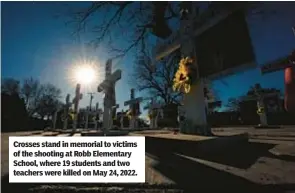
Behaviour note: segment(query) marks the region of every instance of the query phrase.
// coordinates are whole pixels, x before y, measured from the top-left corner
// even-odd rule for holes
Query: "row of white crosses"
[[[68,117],[69,109],[72,103],[69,102],[70,95],[68,94],[66,97],[66,103],[62,108],[58,107],[54,113],[52,120],[53,124],[53,129],[56,129],[56,125],[58,112],[62,109],[64,110],[64,114],[63,112],[61,119],[64,125],[63,128],[66,129],[67,129]]]
[[[117,108],[119,108],[119,105],[116,105],[115,92],[115,83],[119,80],[121,79],[121,70],[116,70],[113,74],[111,73],[112,69],[112,61],[108,60],[106,64],[105,72],[105,79],[98,87],[98,92],[104,92],[104,100],[103,123],[103,128],[105,129],[109,129],[112,127],[113,123],[113,119],[112,115],[113,115]],[[64,111],[62,117],[63,125],[63,129],[67,129],[68,125],[68,120],[69,110],[72,105],[74,105],[73,129],[74,132],[77,128],[78,114],[79,106],[79,102],[82,98],[83,96],[81,92],[81,85],[77,83],[76,88],[75,96],[72,102],[70,102],[70,97],[69,93],[66,97],[66,103],[64,106]],[[95,115],[101,116],[102,110],[98,108],[98,102],[96,106]],[[88,117],[89,113],[87,110],[86,115],[86,120],[85,127],[87,130],[88,126]],[[55,129],[56,117],[57,113],[55,113],[53,120],[53,126]],[[95,129],[97,129],[97,121],[99,120],[95,120]],[[92,101],[92,97],[91,95],[91,99]]]
[[[143,97],[135,98],[134,93],[135,90],[133,89],[131,89],[130,98],[130,100],[124,102],[124,106],[128,106],[129,104],[129,110],[131,113],[131,115],[129,121],[129,128],[131,129],[138,128],[138,117],[140,113],[140,109],[139,109],[138,110],[136,105],[143,101]],[[137,106],[139,107],[139,105]]]
[[[79,109],[79,101],[82,99],[83,95],[81,93],[81,85],[79,84],[77,84],[76,87],[75,97],[71,103],[70,100],[70,94],[67,94],[66,98],[66,102],[63,108],[64,111],[62,117],[63,125],[63,129],[67,129],[68,128],[68,124],[69,112],[70,108],[74,103],[74,109],[73,126],[73,130],[74,132],[77,128],[78,111]]]
[[[86,110],[85,114],[86,112],[85,118],[86,116],[85,125],[85,129],[88,129],[89,117],[91,114],[94,119],[92,120],[95,126],[94,127],[95,130],[99,129],[98,128],[98,121],[100,120],[98,120],[100,116],[102,113],[102,109],[99,109],[99,104],[97,101],[96,106],[96,107],[94,111],[93,110],[92,112],[90,108]]]
[[[103,101],[104,105],[103,118],[103,129],[106,130],[111,129],[113,125],[113,115],[116,114],[116,109],[120,107],[119,106],[116,102],[115,93],[115,85],[117,81],[121,79],[121,70],[116,70],[113,74],[112,71],[112,60],[108,60],[105,67],[105,79],[98,87],[97,91],[100,92],[104,92],[104,97]]]

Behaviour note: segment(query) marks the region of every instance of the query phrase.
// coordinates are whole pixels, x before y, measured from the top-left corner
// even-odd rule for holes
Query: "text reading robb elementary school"
[[[29,183],[36,182],[55,183],[62,182],[73,183],[90,182],[115,183],[119,182],[132,183],[136,183],[145,182],[145,137],[131,137],[126,137],[9,137],[9,182],[16,182]]]

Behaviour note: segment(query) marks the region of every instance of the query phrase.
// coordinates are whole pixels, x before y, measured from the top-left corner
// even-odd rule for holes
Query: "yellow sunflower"
[[[185,93],[189,93],[191,86],[191,81],[190,74],[189,65],[193,63],[193,61],[191,58],[187,57],[180,60],[179,67],[176,73],[175,74],[173,81],[173,90],[178,91],[182,90],[183,89]]]
[[[130,110],[128,110],[126,114],[129,119],[133,118],[132,117],[132,111]]]
[[[263,107],[259,107],[257,111],[257,115],[258,114],[260,115],[264,113],[264,108]]]
[[[157,111],[155,110],[149,110],[148,113],[148,119],[151,120],[151,119],[156,117],[157,115]]]

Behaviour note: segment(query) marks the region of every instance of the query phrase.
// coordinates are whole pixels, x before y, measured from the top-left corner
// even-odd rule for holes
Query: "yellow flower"
[[[76,115],[72,112],[69,113],[71,120],[74,120],[75,116]]]
[[[128,110],[126,114],[129,119],[131,119],[132,115],[131,117],[131,110]]]
[[[149,120],[151,120],[151,119],[156,117],[157,113],[156,110],[149,110],[148,115]]]
[[[188,93],[190,90],[191,85],[190,87],[189,69],[188,65],[191,64],[192,64],[193,60],[188,57],[187,57],[180,60],[179,67],[176,73],[175,74],[173,81],[174,82],[173,86],[173,90],[178,90],[179,92],[182,88],[185,93]]]

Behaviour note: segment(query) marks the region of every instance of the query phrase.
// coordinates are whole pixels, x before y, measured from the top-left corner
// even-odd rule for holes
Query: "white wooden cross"
[[[150,129],[153,129],[158,128],[158,120],[159,116],[163,118],[164,117],[163,110],[160,104],[156,103],[153,99],[151,99],[151,103],[144,107],[145,110],[148,109],[149,113],[155,114],[154,113],[156,114],[155,118],[153,115],[150,119]]]
[[[83,96],[81,92],[81,84],[77,84],[76,86],[75,97],[76,98],[74,98],[72,103],[74,104],[74,115],[73,126],[73,130],[76,130],[77,128],[78,114],[79,106],[79,102],[82,98]]]
[[[185,12],[187,17],[181,21],[179,30],[165,42],[156,46],[154,50],[154,59],[157,61],[170,54],[175,50],[179,49],[183,57],[189,57],[193,59],[193,66],[197,72],[195,76],[198,81],[193,82],[189,93],[184,94],[183,101],[184,106],[182,107],[185,112],[185,122],[189,123],[191,124],[183,124],[182,132],[195,134],[197,133],[207,135],[212,135],[211,130],[207,122],[206,105],[203,88],[204,88],[204,81],[201,73],[201,69],[197,62],[198,55],[197,50],[198,47],[196,41],[196,37],[200,35],[225,19],[237,10],[244,7],[244,4],[236,4],[233,6],[224,6],[219,14],[213,14],[216,10],[215,8],[211,8],[198,16],[193,8],[189,13]],[[219,65],[217,69],[219,72],[204,78],[215,78],[229,74],[234,69],[218,69],[224,61],[223,62],[220,53],[218,59],[215,64]],[[240,64],[239,68],[253,66],[249,64],[245,65]],[[193,2],[190,2],[190,6],[194,6]]]
[[[117,114],[116,111],[119,107],[119,104],[115,104],[117,105],[112,106],[110,114],[111,114],[110,121],[109,119],[110,123],[109,124],[112,129],[113,123],[113,119],[116,118],[117,118]]]
[[[184,105],[179,105],[177,109],[178,113],[178,117],[177,117],[179,125],[180,124],[184,124],[185,114],[185,110],[183,106]]]
[[[267,97],[272,96],[279,95],[279,92],[269,93],[261,93],[259,89],[254,89],[256,96],[243,97],[242,100],[243,101],[256,100],[257,104],[257,111],[262,108],[263,109],[261,113],[259,113],[260,122],[260,126],[268,126],[267,118],[265,110],[264,98]]]
[[[105,79],[98,87],[98,92],[104,92],[105,96],[104,97],[104,102],[103,121],[103,129],[110,129],[110,128],[112,125],[110,119],[112,120],[112,114],[111,116],[112,108],[112,107],[116,105],[115,90],[115,83],[119,80],[121,79],[121,75],[122,71],[120,70],[116,70],[113,74],[112,71],[112,60],[108,60],[106,64],[105,71]]]
[[[64,108],[62,106],[58,105],[57,104],[56,111],[55,109],[54,113],[52,117],[53,129],[54,131],[56,129],[56,125],[58,112],[59,112]]]
[[[124,111],[122,108],[120,118],[120,126],[122,130],[124,127]]]
[[[89,117],[91,113],[90,108],[91,107],[87,108],[86,107],[85,114],[85,119],[86,117],[85,124],[85,129],[88,129]]]
[[[57,114],[59,110],[58,108],[57,110],[55,110],[52,118],[53,126],[53,130],[57,129],[56,128]]]
[[[143,98],[141,97],[135,98],[134,95],[134,89],[131,89],[130,100],[124,102],[124,106],[128,106],[129,104],[129,110],[132,111],[139,111],[137,112],[131,112],[136,114],[135,115],[131,115],[131,117],[129,121],[129,125],[130,129],[133,129],[138,127],[138,122],[137,117],[138,119],[140,109],[135,109],[135,105],[138,104],[143,101]]]
[[[97,101],[96,105],[95,112],[94,124],[95,122],[95,130],[99,129],[98,128],[98,121],[99,123],[100,116],[102,113],[103,112],[102,109],[99,108],[99,104]]]
[[[69,108],[71,107],[72,103],[70,101],[70,94],[67,94],[66,99],[66,104],[64,106],[64,112],[61,119],[62,119],[63,123],[63,129],[65,130],[67,129],[69,113]]]
[[[295,93],[294,91],[295,87],[295,79],[293,73],[294,75],[295,69],[295,49],[290,55],[276,60],[262,66],[261,69],[261,73],[264,74],[270,73],[282,70],[284,70],[285,76],[285,99],[284,97],[285,105],[285,109],[288,111],[295,111],[295,101],[294,103]],[[292,29],[295,37],[295,26]]]

